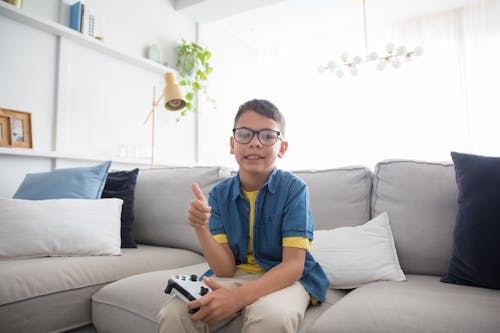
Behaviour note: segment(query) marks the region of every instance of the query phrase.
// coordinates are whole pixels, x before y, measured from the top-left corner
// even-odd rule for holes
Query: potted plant
[[[195,99],[201,90],[207,96],[206,85],[208,77],[212,72],[212,68],[210,65],[209,61],[211,57],[211,51],[195,42],[187,42],[183,39],[181,44],[176,47],[177,61],[177,69],[181,77],[179,84],[185,88],[186,105],[179,115],[185,116],[188,111],[196,112],[197,110]],[[208,101],[214,102],[207,95]],[[176,118],[178,122],[181,118]]]

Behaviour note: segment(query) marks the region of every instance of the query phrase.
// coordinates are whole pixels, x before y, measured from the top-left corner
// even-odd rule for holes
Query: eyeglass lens
[[[234,130],[234,136],[237,142],[245,144],[251,142],[255,134],[257,134],[258,139],[261,144],[266,145],[273,145],[278,139],[280,133],[277,131],[269,129],[265,129],[257,131],[252,130],[247,128],[238,128]]]

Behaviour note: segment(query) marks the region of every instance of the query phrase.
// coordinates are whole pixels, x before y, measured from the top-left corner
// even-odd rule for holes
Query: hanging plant
[[[197,107],[195,101],[195,99],[200,91],[205,95],[209,101],[213,103],[213,100],[208,97],[206,89],[206,84],[209,76],[213,70],[209,62],[211,55],[210,51],[195,42],[188,43],[183,39],[181,44],[176,47],[177,59],[177,69],[181,77],[180,85],[184,87],[185,90],[186,104],[185,108],[181,111],[180,115],[185,116],[189,110],[190,111],[197,112]],[[181,120],[177,117],[177,121]]]

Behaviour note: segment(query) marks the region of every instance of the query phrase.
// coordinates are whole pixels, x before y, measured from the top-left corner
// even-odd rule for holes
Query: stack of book
[[[80,1],[78,1],[70,6],[70,28],[84,34],[85,35],[93,38],[97,37],[97,32],[96,28],[97,24],[96,16],[89,10],[88,6]]]

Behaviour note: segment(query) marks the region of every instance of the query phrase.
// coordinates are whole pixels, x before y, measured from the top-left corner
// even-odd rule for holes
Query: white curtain
[[[352,78],[348,73],[342,80],[329,73],[318,74],[318,66],[333,58],[338,59],[342,51],[364,55],[363,31],[359,30],[324,35],[321,39],[313,39],[309,42],[271,49],[258,50],[255,97],[269,99],[281,109],[287,120],[287,139],[290,143],[288,153],[277,165],[286,169],[323,168],[360,164],[372,167],[380,160],[390,158],[404,158],[443,161],[450,160],[451,150],[481,154],[500,155],[498,147],[500,132],[496,128],[500,119],[500,104],[498,100],[498,81],[500,77],[500,0],[487,0],[475,5],[431,16],[412,19],[379,26],[368,26],[368,49],[382,54],[388,42],[412,48],[420,44],[424,49],[424,55],[402,65],[401,69],[388,68],[383,72],[376,71],[375,63],[366,63],[361,66],[358,76]],[[202,164],[216,164],[220,157],[211,146],[211,160],[200,160]],[[225,50],[213,50],[214,55]],[[228,85],[227,92],[235,88]],[[222,154],[228,152],[221,147]]]
[[[465,7],[463,18],[464,30],[463,46],[464,52],[464,84],[466,92],[466,109],[468,113],[468,130],[470,134],[469,151],[473,153],[500,156],[500,93],[500,0],[494,1],[483,1],[473,6]]]

